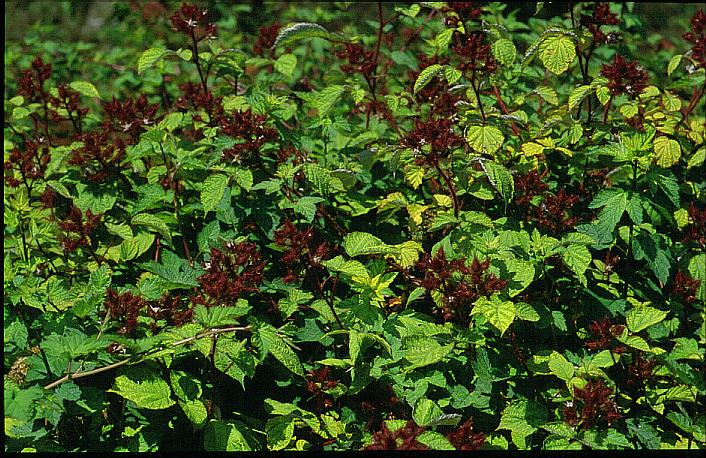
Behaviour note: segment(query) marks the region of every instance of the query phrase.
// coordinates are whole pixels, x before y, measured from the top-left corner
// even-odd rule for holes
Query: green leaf
[[[546,68],[554,74],[559,75],[565,72],[576,56],[575,46],[573,41],[565,35],[560,35],[556,36],[550,36],[543,39],[539,46],[539,55],[540,59]]]
[[[144,51],[138,60],[138,68],[137,66],[138,75],[141,75],[146,69],[150,68],[165,55],[168,51],[164,48],[150,48]]]
[[[353,257],[361,255],[385,253],[389,252],[389,246],[377,237],[365,232],[353,232],[347,235],[346,235],[342,243],[343,247],[348,255],[348,256]]]
[[[417,368],[433,364],[439,362],[451,352],[454,344],[442,346],[437,340],[430,337],[422,336],[414,336],[404,339],[404,348],[403,352],[404,358],[412,364],[411,369]]]
[[[667,73],[670,77],[674,70],[678,67],[681,62],[683,55],[679,54],[673,56],[670,60],[667,67]]]
[[[86,96],[101,99],[100,95],[95,87],[92,83],[85,81],[74,81],[69,84],[70,88],[80,93],[81,94]]]
[[[444,413],[435,402],[423,397],[418,400],[414,408],[412,416],[416,424],[420,426],[429,426],[433,420],[443,415]]]
[[[180,401],[177,402],[189,420],[193,424],[195,429],[199,430],[205,425],[208,418],[208,414],[205,404],[200,400]]]
[[[345,92],[346,88],[341,85],[332,85],[322,90],[315,95],[312,102],[312,106],[317,110],[320,117],[325,117]]]
[[[514,62],[516,55],[516,48],[513,42],[509,39],[501,38],[493,43],[491,48],[493,55],[498,62],[503,66],[510,66]]]
[[[592,260],[592,257],[587,247],[583,245],[573,244],[561,249],[560,254],[562,259],[566,265],[580,280],[582,284],[586,284],[585,272],[589,266]]]
[[[681,156],[681,147],[678,141],[669,138],[665,136],[661,136],[654,139],[654,148],[656,163],[659,167],[668,168],[678,163]]]
[[[476,151],[482,154],[489,154],[491,155],[497,151],[504,141],[504,137],[501,131],[497,128],[493,126],[470,126],[466,131],[466,139],[470,146]]]
[[[274,63],[275,70],[281,73],[286,76],[291,77],[296,69],[297,61],[297,57],[292,54],[282,54]]]
[[[319,197],[306,196],[301,198],[294,204],[293,208],[295,212],[303,216],[307,223],[311,223],[315,217],[317,209],[315,205],[325,200]]]
[[[500,331],[501,336],[507,330],[516,317],[516,311],[514,303],[510,301],[504,301],[499,298],[498,294],[494,294],[490,299],[482,297],[476,301],[471,312],[471,316],[479,314],[485,317],[488,322]]]
[[[687,164],[687,168],[689,169],[700,166],[706,161],[706,146],[702,146],[690,157]]]
[[[171,391],[168,383],[155,372],[149,369],[142,367],[132,367],[127,374],[116,377],[114,384],[114,388],[107,391],[115,393],[126,399],[135,403],[138,408],[154,410],[160,410],[165,409],[175,404],[175,401],[171,397]]]
[[[537,93],[544,100],[552,105],[559,105],[559,99],[557,94],[555,90],[549,87],[545,86],[540,86],[535,88],[533,92]]]
[[[512,199],[514,194],[514,180],[510,172],[503,166],[494,162],[481,159],[480,164],[490,183],[502,198],[506,206]]]
[[[238,304],[234,306],[226,306],[212,307],[208,308],[198,303],[194,308],[194,318],[205,327],[209,328],[232,325],[238,323],[238,318],[247,315],[251,308],[244,299],[238,299]]]
[[[556,352],[553,352],[550,357],[548,363],[549,368],[552,373],[560,379],[568,381],[573,377],[575,369],[573,364],[567,360],[564,356]]]
[[[272,47],[273,49],[279,47],[288,45],[302,39],[318,37],[319,38],[329,39],[333,36],[324,27],[315,23],[302,22],[298,23],[291,23],[281,29]]]
[[[278,334],[276,329],[270,325],[263,325],[258,328],[257,332],[261,340],[263,347],[270,353],[288,369],[295,374],[303,378],[304,376],[304,371],[297,355],[283,339]]]
[[[444,69],[444,66],[437,64],[432,64],[423,69],[420,73],[414,85],[414,94],[416,94],[420,91],[438,74]]]
[[[523,302],[516,302],[515,305],[516,317],[522,320],[527,321],[536,322],[540,320],[540,315],[536,311],[530,304]]]
[[[417,441],[427,446],[432,450],[457,450],[446,437],[440,433],[433,431],[425,431],[415,438]]]
[[[641,225],[643,220],[643,214],[641,202],[641,198],[635,194],[630,194],[629,198],[627,201],[626,210],[629,216],[633,222],[637,225]]]
[[[444,68],[444,75],[449,85],[453,85],[462,77],[462,72],[454,67],[447,64]]]
[[[160,218],[155,215],[150,214],[146,213],[141,213],[134,216],[131,220],[131,225],[141,225],[146,226],[149,230],[160,233],[164,238],[171,242],[171,234],[168,225]]]
[[[513,400],[502,412],[500,423],[496,430],[510,430],[513,442],[520,448],[525,448],[526,446],[524,439],[535,432],[537,428],[546,422],[547,416],[546,408],[539,403],[529,400]]]
[[[698,279],[706,279],[706,254],[702,253],[694,256],[689,262],[688,269],[689,272],[692,277]],[[697,297],[702,301],[706,302],[706,281],[702,280],[697,293]]]
[[[594,89],[592,85],[582,85],[573,89],[569,97],[568,105],[570,110],[572,110],[580,105],[581,101]]]
[[[648,327],[661,322],[665,319],[668,313],[667,311],[663,311],[649,306],[643,306],[639,307],[634,307],[626,313],[626,325],[631,332],[636,333],[645,329]]]
[[[600,192],[593,200],[588,208],[595,208],[604,207],[598,217],[597,227],[602,234],[611,234],[611,239],[613,231],[620,220],[627,207],[627,193],[622,190],[608,189]]]
[[[338,272],[355,277],[369,278],[369,274],[366,268],[359,261],[351,260],[345,261],[343,257],[340,255],[330,260],[323,261],[321,264],[331,271]]]
[[[268,450],[283,450],[289,445],[294,437],[294,423],[296,420],[292,414],[284,416],[279,416],[268,420],[265,428],[267,436]]]
[[[253,451],[242,431],[246,431],[246,426],[240,422],[234,421],[211,420],[206,426],[204,433],[204,449],[207,451],[219,452],[228,451]]]
[[[228,185],[228,176],[221,174],[217,174],[207,177],[202,186],[200,197],[201,202],[204,208],[204,213],[208,213],[210,211],[215,210],[222,198]]]

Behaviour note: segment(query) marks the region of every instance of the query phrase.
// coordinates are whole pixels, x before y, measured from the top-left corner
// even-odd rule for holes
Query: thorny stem
[[[706,91],[706,81],[702,86],[700,91],[697,92],[697,90],[695,87],[690,103],[682,114],[682,119],[676,124],[675,129],[688,119],[688,117],[695,108],[700,100],[703,96]]]
[[[484,124],[486,122],[486,118],[482,102],[480,98],[479,91],[476,84],[477,82],[475,76],[476,76],[476,72],[474,69],[472,76],[470,80],[471,86],[474,92],[478,105]]]
[[[493,92],[500,107],[504,115],[509,115],[509,111],[507,107],[502,98],[501,94],[497,85],[493,85]],[[516,136],[520,136],[521,132],[514,122],[510,122],[510,127]]]
[[[101,367],[87,371],[78,370],[71,374],[68,374],[44,387],[45,391],[51,389],[67,381],[86,377],[111,370],[127,364],[136,364],[142,362],[144,358],[152,354],[169,348],[173,348],[184,345],[199,339],[203,338],[231,332],[244,331],[251,331],[251,326],[238,326],[223,328],[215,328],[204,331],[194,336],[185,338],[175,342],[166,347],[162,346],[155,348],[141,354]]]

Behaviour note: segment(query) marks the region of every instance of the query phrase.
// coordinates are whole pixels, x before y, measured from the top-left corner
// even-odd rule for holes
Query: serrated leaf
[[[668,313],[667,311],[663,311],[649,306],[644,306],[640,307],[634,307],[626,313],[626,324],[629,330],[634,333],[640,332],[648,327],[661,322],[665,319]]]
[[[444,413],[437,405],[435,402],[426,398],[420,398],[415,405],[412,416],[416,424],[420,426],[429,426],[433,420],[443,415]]]
[[[331,35],[324,27],[315,23],[301,22],[289,24],[281,29],[272,47],[273,49],[279,47],[288,45],[302,39],[318,37],[319,38],[330,39]]]
[[[509,39],[501,38],[493,43],[491,49],[493,55],[498,62],[503,66],[510,66],[514,62],[516,55],[516,48],[513,42]]]
[[[654,139],[654,148],[656,163],[659,167],[668,168],[678,163],[681,156],[681,146],[678,141],[669,138],[665,136],[661,136]]]
[[[545,423],[547,418],[546,408],[540,404],[534,401],[521,399],[512,401],[503,411],[501,416],[500,423],[495,430],[510,430],[513,442],[523,449],[525,445],[524,439],[535,432],[537,428]]]
[[[425,170],[421,167],[415,166],[411,166],[406,168],[404,173],[405,175],[405,180],[414,188],[412,189],[416,189],[422,184],[425,174]]]
[[[74,81],[69,84],[70,88],[80,93],[81,94],[86,96],[100,99],[101,98],[99,93],[93,84],[89,82],[85,81]]]
[[[587,247],[583,245],[573,244],[566,247],[560,251],[561,258],[569,269],[580,279],[582,284],[586,284],[585,272],[592,260],[592,257]]]
[[[246,427],[242,423],[234,421],[211,420],[206,426],[204,430],[204,449],[207,451],[220,452],[227,451],[231,452],[244,451],[250,451],[252,450],[242,431]]]
[[[290,77],[294,72],[296,68],[297,64],[297,57],[292,54],[282,54],[274,63],[275,70],[281,73],[286,76]]]
[[[612,236],[613,231],[620,220],[627,206],[627,193],[621,190],[616,191],[608,189],[600,192],[594,199],[589,206],[589,208],[595,208],[604,207],[598,217],[597,227],[602,234]]]
[[[369,278],[369,273],[360,261],[352,260],[347,261],[340,255],[330,260],[322,261],[322,265],[332,271],[341,273],[355,277]]]
[[[228,176],[221,174],[217,174],[207,177],[202,186],[200,194],[200,199],[204,209],[204,213],[215,210],[222,198],[228,185]]]
[[[689,159],[687,165],[687,169],[691,169],[695,167],[701,166],[706,160],[706,146],[701,146]]]
[[[304,371],[297,355],[283,339],[278,334],[276,329],[269,325],[264,325],[259,327],[257,332],[263,345],[267,350],[270,353],[288,369],[295,374],[303,378],[304,376]]]
[[[416,437],[417,441],[427,446],[432,450],[457,450],[446,437],[440,433],[433,431],[424,431]]]
[[[165,238],[171,242],[171,234],[168,225],[160,218],[155,215],[150,214],[146,213],[141,213],[134,216],[131,220],[131,225],[141,225],[145,226],[150,230],[157,232]]]
[[[582,85],[573,89],[569,97],[568,102],[569,110],[572,110],[580,105],[581,101],[594,89],[592,85]]]
[[[312,222],[316,214],[317,209],[315,205],[325,200],[319,197],[305,196],[296,201],[293,207],[295,212],[303,216],[305,221],[308,223]]]
[[[377,237],[365,232],[353,232],[345,236],[342,244],[348,256],[353,257],[361,255],[370,254],[388,253],[390,247]]]
[[[168,383],[155,372],[143,367],[134,367],[127,374],[116,377],[114,384],[114,388],[107,391],[115,393],[126,399],[135,403],[138,408],[154,410],[160,410],[168,408],[176,403],[171,397],[171,390]]]
[[[540,86],[535,88],[533,92],[537,93],[544,100],[552,105],[559,105],[559,99],[557,94],[555,90],[549,87],[545,86]]]
[[[485,160],[480,161],[483,170],[487,177],[490,183],[493,187],[503,199],[506,206],[512,199],[514,194],[514,180],[510,172],[503,166],[494,162]]]
[[[540,320],[540,315],[536,311],[530,304],[523,302],[518,302],[514,304],[516,316],[517,318],[525,321],[536,322]]]
[[[437,64],[433,64],[424,68],[420,73],[415,82],[413,91],[415,95],[420,91],[438,74],[444,69],[444,66]]]
[[[444,68],[444,75],[446,80],[449,85],[455,84],[462,76],[462,72],[454,67],[447,64]]]
[[[405,359],[411,363],[411,368],[419,368],[439,362],[451,352],[453,345],[448,345],[442,346],[437,340],[430,337],[420,336],[414,336],[404,339],[404,344],[403,354]]]
[[[294,423],[296,419],[293,415],[287,415],[285,416],[279,416],[268,420],[265,429],[267,436],[268,450],[283,450],[288,446],[294,437]]]
[[[516,318],[516,311],[514,303],[510,301],[502,301],[496,293],[490,299],[482,297],[476,301],[470,315],[482,315],[494,327],[499,330],[502,336]]]
[[[182,409],[187,418],[191,421],[195,429],[199,430],[205,425],[208,418],[208,412],[204,404],[201,400],[195,399],[197,400],[181,401],[181,400],[177,402]]]
[[[548,366],[552,374],[563,380],[568,381],[573,377],[575,369],[573,364],[567,360],[564,356],[554,351],[550,357],[548,362]]]
[[[502,132],[497,128],[493,126],[470,126],[466,131],[466,139],[470,146],[476,151],[482,154],[489,154],[491,155],[497,151],[503,143],[504,139]]]
[[[138,65],[137,69],[138,75],[141,75],[146,69],[150,68],[158,61],[167,53],[167,49],[163,48],[149,48],[142,53],[138,60]]]
[[[540,59],[546,68],[554,74],[559,75],[565,72],[576,56],[576,52],[574,42],[567,35],[560,35],[556,36],[550,36],[543,39],[539,46],[539,55]]]
[[[327,87],[319,92],[314,96],[311,104],[317,111],[320,117],[325,117],[344,93],[346,90],[344,86],[340,85],[334,85]]]

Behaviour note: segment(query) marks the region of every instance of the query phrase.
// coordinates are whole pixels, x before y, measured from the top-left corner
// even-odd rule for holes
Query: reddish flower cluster
[[[672,294],[679,297],[685,304],[692,304],[696,302],[698,289],[701,283],[701,280],[693,278],[689,275],[679,270],[676,274],[673,281]]]
[[[627,377],[627,385],[629,388],[642,387],[646,381],[652,377],[656,363],[656,360],[643,358],[643,352],[638,351],[634,356],[632,362],[627,369],[628,374]]]
[[[368,81],[372,77],[376,66],[374,51],[365,51],[365,49],[362,45],[354,43],[345,43],[344,49],[339,50],[335,53],[338,58],[347,60],[348,64],[342,64],[341,69],[345,74],[361,73]]]
[[[216,29],[215,25],[207,21],[208,10],[202,10],[196,5],[183,3],[180,9],[175,12],[170,18],[172,25],[174,29],[190,37],[196,42],[212,37],[216,34]]]
[[[122,133],[126,133],[130,135],[133,143],[137,142],[144,126],[153,125],[156,121],[156,114],[159,106],[156,104],[150,105],[146,96],[143,94],[136,100],[129,98],[122,103],[114,98],[109,102],[103,105],[105,115],[103,126],[104,130],[111,130]]]
[[[150,303],[148,309],[148,316],[156,320],[165,319],[170,325],[179,326],[192,320],[193,314],[193,309],[188,307],[180,296],[173,296],[167,293],[161,297],[156,303]]]
[[[462,144],[462,139],[454,132],[452,119],[431,119],[426,122],[415,119],[415,127],[403,140],[403,145],[414,149],[417,155],[417,165],[426,164],[432,167],[436,167],[439,163],[440,159],[448,155],[451,149]],[[431,149],[430,153],[422,155],[421,152],[424,145],[430,145]]]
[[[390,431],[385,423],[379,432],[374,433],[372,443],[364,448],[364,450],[429,450],[429,447],[417,441],[417,437],[426,430],[422,427],[417,426],[411,419],[405,426],[394,432]]]
[[[628,349],[616,340],[617,337],[621,335],[625,328],[623,325],[614,325],[608,317],[606,317],[599,321],[595,321],[588,325],[588,331],[596,337],[594,339],[586,340],[585,345],[588,349],[595,351],[609,349],[616,353],[623,353]]]
[[[533,208],[530,213],[530,217],[543,227],[554,234],[558,234],[571,229],[579,222],[579,218],[569,214],[569,210],[579,201],[579,196],[567,193],[563,187],[556,195],[546,194],[539,206]]]
[[[274,243],[287,249],[282,257],[283,264],[287,266],[287,275],[282,279],[288,283],[296,281],[299,277],[298,273],[305,264],[309,266],[318,266],[322,260],[329,255],[330,249],[328,242],[325,241],[318,244],[313,243],[313,227],[309,227],[303,231],[299,231],[293,223],[287,219],[285,219],[282,227],[274,232]]]
[[[546,170],[540,174],[536,170],[532,170],[524,175],[518,175],[514,177],[515,189],[515,204],[521,207],[525,207],[529,205],[534,197],[548,190],[548,185],[543,180],[549,171]]]
[[[317,370],[310,371],[307,375],[306,386],[308,391],[313,394],[316,404],[316,409],[318,412],[322,412],[333,407],[334,401],[333,397],[326,392],[336,387],[340,382],[332,377],[331,371],[329,366],[325,366]]]
[[[263,58],[265,51],[269,52],[270,57],[274,57],[274,51],[272,48],[282,26],[278,23],[274,23],[274,24],[260,28],[258,38],[254,45],[253,49],[253,53]]]
[[[16,168],[20,173],[24,182],[27,183],[28,180],[33,180],[42,179],[51,157],[48,146],[29,140],[25,140],[24,151],[18,148],[13,149],[9,155],[8,161],[4,162],[4,170],[12,173]],[[5,176],[5,183],[10,187],[15,187],[19,186],[21,182],[12,175]]]
[[[43,86],[44,82],[51,77],[52,69],[51,63],[44,63],[40,57],[36,57],[32,63],[31,68],[20,72],[20,77],[18,83],[18,94],[23,96],[31,101],[41,101],[45,99],[46,95]]]
[[[222,105],[222,101],[223,97],[217,97],[213,95],[211,91],[204,92],[202,85],[189,82],[179,85],[182,95],[177,98],[175,105],[179,110],[186,111],[193,110],[195,111],[204,110],[210,119],[208,121],[210,126],[216,126],[224,117],[224,111]],[[195,121],[202,121],[201,114],[194,114],[191,118]]]
[[[229,242],[226,246],[226,250],[211,248],[210,261],[204,264],[206,273],[199,277],[198,281],[203,291],[210,297],[211,301],[205,301],[201,295],[193,299],[195,303],[200,303],[207,306],[219,305],[226,306],[232,306],[243,293],[258,291],[258,286],[262,282],[265,263],[261,261],[257,245],[247,242],[236,244]]]
[[[278,131],[274,128],[265,126],[266,116],[262,115],[256,115],[249,109],[246,111],[236,111],[229,119],[225,118],[221,120],[222,132],[229,137],[244,141],[224,150],[222,154],[225,160],[241,163],[246,162],[249,160],[260,160],[256,156],[260,149],[266,142],[275,140],[278,136]]]
[[[691,26],[691,31],[683,35],[684,39],[690,42],[695,43],[691,51],[691,56],[698,64],[697,66],[702,68],[706,67],[706,13],[700,8],[690,20]]]
[[[465,73],[472,72],[477,72],[492,73],[497,69],[497,65],[491,51],[491,46],[487,44],[483,44],[484,38],[484,33],[475,31],[465,38],[465,42],[461,44],[456,44],[453,48],[454,52],[460,57],[462,61],[458,69]]]
[[[445,22],[447,26],[454,27],[458,26],[459,21],[465,22],[465,21],[477,19],[482,13],[482,9],[473,2],[447,2],[447,5],[441,11],[447,14]],[[454,14],[448,14],[449,13],[456,13]]]
[[[90,247],[91,241],[91,236],[101,219],[101,214],[93,214],[89,209],[85,213],[85,222],[84,215],[78,207],[72,206],[66,218],[58,223],[59,227],[68,234],[60,236],[60,241],[63,249],[66,253],[75,251],[80,246]]]
[[[692,201],[689,206],[688,211],[689,219],[689,223],[686,227],[684,236],[682,240],[685,244],[694,241],[706,249],[706,207],[702,210],[697,207],[696,203]]]
[[[621,56],[616,54],[611,65],[606,64],[602,65],[601,75],[609,80],[607,86],[610,89],[613,96],[625,94],[633,98],[642,93],[647,86],[649,77],[648,73],[638,65],[638,61],[633,61],[628,63],[626,59]]]
[[[604,380],[591,380],[582,389],[574,388],[574,401],[567,404],[563,410],[563,415],[565,419],[570,425],[575,426],[580,424],[585,430],[603,420],[609,426],[622,417],[618,411],[618,407],[613,398],[613,394],[612,389],[604,385]]]
[[[487,272],[491,261],[487,259],[481,262],[475,257],[470,266],[467,266],[465,257],[450,261],[446,259],[443,249],[439,250],[433,259],[427,252],[417,263],[417,268],[425,274],[424,278],[419,284],[429,291],[438,291],[442,293],[444,302],[440,309],[443,321],[454,321],[464,326],[468,324],[472,305],[480,296],[487,296],[506,287],[508,281],[499,279],[493,274]]]
[[[66,110],[75,127],[77,133],[80,133],[81,129],[80,119],[84,117],[88,112],[88,108],[80,108],[79,106],[80,94],[62,84],[57,87],[58,93],[58,97],[51,97],[48,102],[56,108],[62,108]],[[64,119],[55,112],[54,111],[53,114],[54,121],[58,121]],[[74,120],[74,113],[76,117]]]
[[[615,13],[610,13],[610,5],[607,3],[596,3],[594,7],[592,15],[582,15],[580,22],[582,26],[586,26],[593,35],[594,43],[598,44],[607,42],[607,36],[599,29],[603,25],[618,25],[620,21]]]
[[[116,176],[123,167],[120,162],[125,158],[126,152],[124,142],[120,139],[111,139],[108,132],[105,131],[101,132],[93,132],[80,135],[79,139],[83,142],[83,146],[72,151],[69,164],[84,166],[84,171],[87,177],[90,181],[97,182],[103,181],[110,176]]]
[[[143,298],[134,295],[129,291],[119,295],[113,288],[108,288],[106,298],[104,304],[108,318],[119,322],[120,326],[117,334],[128,335],[132,335],[137,327],[137,320],[140,310],[146,306],[146,302]]]
[[[468,418],[465,422],[458,426],[452,431],[446,434],[446,437],[457,450],[480,450],[486,439],[486,434],[482,432],[474,432],[473,427],[473,420]]]

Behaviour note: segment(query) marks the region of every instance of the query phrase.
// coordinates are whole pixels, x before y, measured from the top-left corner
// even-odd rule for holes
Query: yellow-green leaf
[[[667,168],[677,164],[681,156],[681,147],[678,141],[669,138],[665,136],[661,136],[654,139],[654,148],[656,163],[659,167]]]
[[[551,36],[546,38],[540,43],[539,50],[539,56],[541,61],[548,70],[557,75],[564,73],[569,67],[576,55],[574,42],[570,38],[565,35]]]

